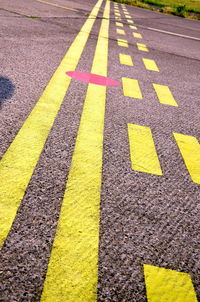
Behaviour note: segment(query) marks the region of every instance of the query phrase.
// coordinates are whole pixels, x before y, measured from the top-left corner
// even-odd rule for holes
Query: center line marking
[[[59,66],[53,75],[49,83],[45,89],[41,97],[28,117],[8,149],[0,162],[0,227],[0,247],[2,246],[4,241],[7,236],[12,224],[19,206],[32,175],[33,172],[55,119],[71,81],[71,78],[65,76],[65,70],[75,70],[85,46],[103,0],[99,0],[88,18],[73,42]]]
[[[56,235],[54,241],[41,301],[44,302],[59,302],[63,301],[76,302],[95,302],[97,298],[98,255],[99,233],[100,196],[102,177],[102,162],[104,123],[106,92],[106,87],[89,84],[87,92],[79,128],[74,152],[63,201]],[[106,1],[106,3],[96,48],[91,72],[103,76],[107,76],[108,54],[109,21],[110,1]]]

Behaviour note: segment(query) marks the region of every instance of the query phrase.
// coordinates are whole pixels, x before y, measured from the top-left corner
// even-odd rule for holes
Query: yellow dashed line
[[[139,33],[137,33],[133,32],[133,37],[136,38],[142,39],[142,35]]]
[[[89,84],[87,92],[79,129],[64,197],[56,235],[53,246],[41,301],[44,302],[59,302],[63,301],[76,302],[95,302],[97,298],[97,276],[99,233],[99,215],[101,184],[103,144],[104,121],[106,92],[106,87],[92,84]],[[107,76],[108,46],[109,16],[110,1],[106,1],[106,3],[91,72],[103,76]]]
[[[120,20],[121,22],[121,18],[117,16],[115,16],[115,17],[116,20]]]
[[[133,98],[142,99],[142,95],[139,85],[138,81],[136,79],[126,78],[127,77],[122,77],[122,81],[123,87],[124,96],[127,96]]]
[[[170,302],[197,302],[196,295],[193,286],[190,275],[186,273],[180,272],[173,270],[157,267],[149,265],[144,265],[144,272],[147,295],[148,302],[165,302],[169,301]]]
[[[54,121],[70,83],[71,79],[64,73],[69,70],[75,70],[89,36],[91,30],[103,0],[99,0],[66,54],[44,91],[42,95],[17,135],[0,162],[0,201],[1,199],[0,208],[0,246],[2,245],[10,229],[21,201],[43,148]]]
[[[135,22],[132,20],[127,20],[128,23],[133,24]]]
[[[138,50],[139,50],[147,52],[149,51],[146,45],[141,43],[136,43],[136,44],[138,48]]]
[[[127,40],[119,39],[117,39],[118,45],[121,46],[125,47],[129,47],[128,42]]]
[[[156,71],[159,72],[159,70],[154,60],[148,59],[142,58],[144,59],[142,59],[144,64],[146,68],[147,69],[152,71]]]
[[[169,86],[166,86],[158,84],[153,84],[153,86],[155,90],[159,100],[161,104],[169,105],[174,106],[176,106],[177,107],[178,105],[175,100],[169,88],[167,87]]]
[[[177,143],[183,158],[186,166],[193,181],[196,183],[200,184],[200,145],[198,141],[195,137],[181,134],[177,133],[173,133],[175,139]]]
[[[138,125],[128,124],[129,143],[130,145],[130,152],[132,167],[133,170],[137,170],[137,171],[149,173],[151,174],[162,175],[162,171],[160,165],[156,151],[154,143],[152,136],[151,129],[147,127]]]
[[[134,30],[137,30],[137,27],[132,25],[129,26],[129,27]]]
[[[123,27],[123,23],[119,22],[116,22],[116,26]]]
[[[117,27],[116,32],[116,33],[121,35],[125,35],[125,31],[122,29],[118,29]]]
[[[115,16],[120,16],[121,18],[121,14],[119,13],[115,13]]]
[[[126,15],[125,16],[127,19],[131,19],[131,16],[130,15]]]
[[[131,66],[133,66],[133,64],[132,59],[130,55],[123,54],[119,54],[120,64]]]

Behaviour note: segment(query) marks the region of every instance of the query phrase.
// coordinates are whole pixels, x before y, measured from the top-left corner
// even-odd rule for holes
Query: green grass
[[[200,19],[200,0],[113,0],[116,2],[125,3],[127,4],[145,8],[156,10],[157,9],[153,7],[158,7],[160,12],[168,13],[183,17],[188,17],[198,19]]]

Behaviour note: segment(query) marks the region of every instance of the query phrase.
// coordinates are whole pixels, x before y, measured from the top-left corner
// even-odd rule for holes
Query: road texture
[[[64,302],[197,302],[200,298],[199,275],[199,252],[200,150],[200,98],[199,78],[200,74],[200,22],[153,12],[104,0],[71,1],[67,0],[45,1],[41,0],[2,0],[0,6],[0,142],[0,247],[0,302]]]

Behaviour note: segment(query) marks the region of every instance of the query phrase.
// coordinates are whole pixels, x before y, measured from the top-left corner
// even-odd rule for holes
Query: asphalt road
[[[72,1],[66,0],[45,1],[33,0],[1,0],[0,8],[0,192],[0,302],[55,302],[60,301],[79,302],[195,302],[200,299],[199,274],[199,239],[200,163],[200,89],[199,85],[200,69],[200,21],[189,20],[136,8],[99,0]],[[69,77],[65,72],[74,71],[93,73],[118,81],[119,86],[109,87],[87,83],[86,73],[82,81]]]

